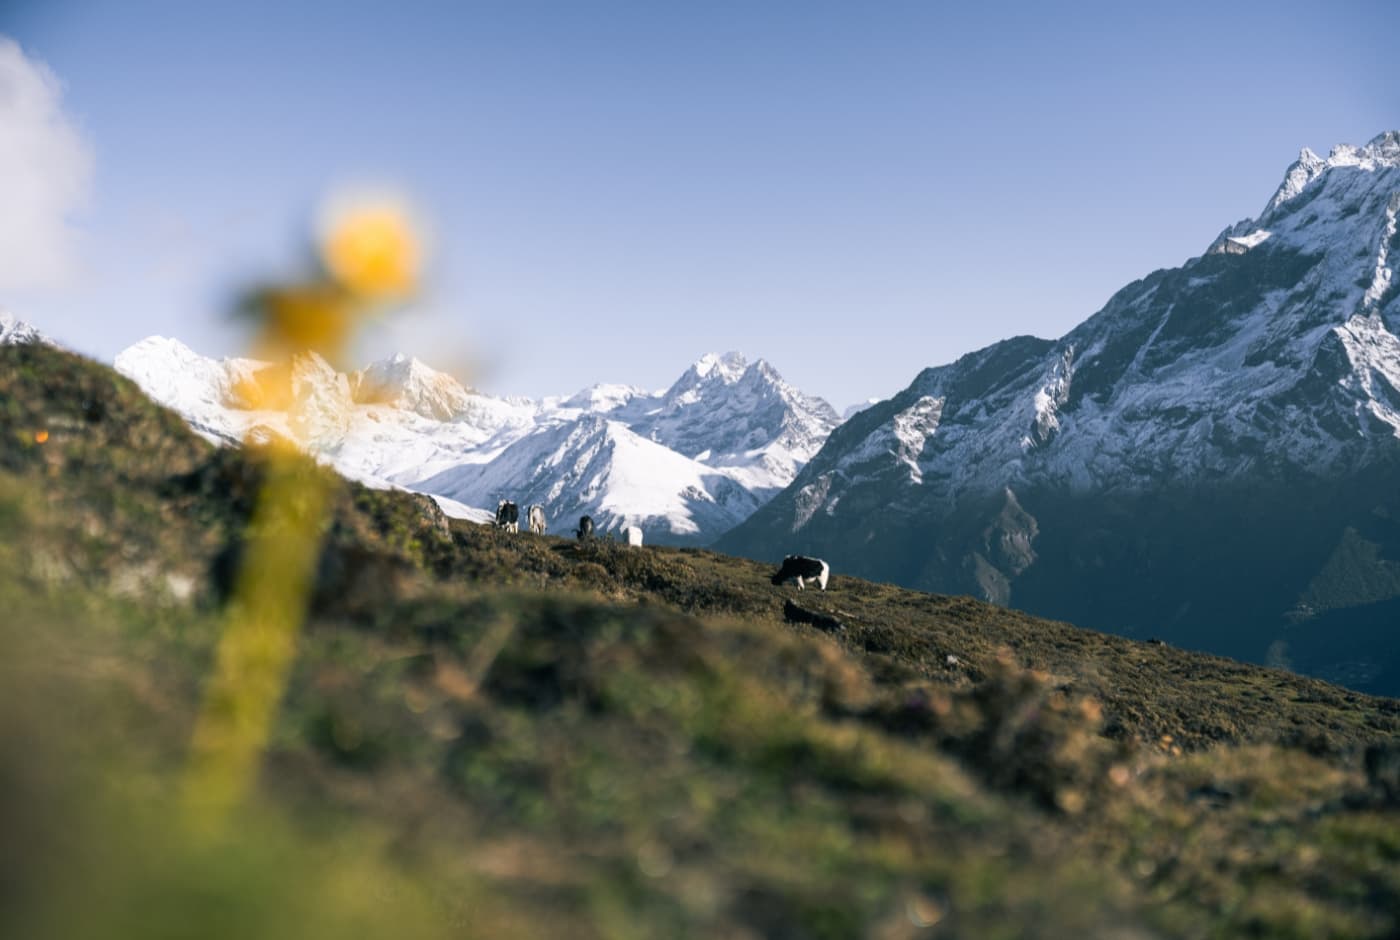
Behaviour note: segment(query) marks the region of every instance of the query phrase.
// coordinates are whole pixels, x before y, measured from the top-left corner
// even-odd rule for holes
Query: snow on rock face
[[[1361,406],[1361,413],[1368,415],[1380,426],[1388,428],[1395,437],[1400,438],[1400,338],[1388,331],[1380,317],[1356,315],[1335,329],[1334,334],[1340,339],[1352,368],[1340,382]],[[1358,434],[1368,433],[1364,425],[1356,430]]]
[[[942,416],[945,399],[925,395],[919,397],[909,406],[895,413],[888,422],[876,427],[839,465],[846,479],[858,479],[881,470],[891,458],[902,473],[907,471],[909,483],[918,484],[923,482],[920,461],[925,445],[935,434]]]
[[[1035,414],[1030,433],[1023,443],[1026,448],[1047,444],[1060,429],[1059,411],[1068,403],[1073,372],[1074,348],[1072,344],[1066,346],[1060,357],[1052,361],[1045,382],[1034,394],[1034,410]]]
[[[1226,234],[1208,249],[1208,253],[1242,254],[1257,246],[1267,240],[1272,233],[1266,230],[1259,229],[1244,235],[1235,236]]]
[[[1390,251],[1397,242],[1397,217],[1400,213],[1400,191],[1391,194],[1385,213],[1385,220],[1375,253],[1375,263],[1370,284],[1362,300],[1362,309],[1375,309],[1389,293],[1394,282],[1394,274],[1390,260]]]

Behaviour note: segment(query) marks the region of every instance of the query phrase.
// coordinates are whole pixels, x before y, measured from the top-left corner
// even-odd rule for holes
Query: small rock
[[[1385,802],[1393,805],[1400,804],[1400,743],[1386,742],[1370,745],[1365,751],[1363,761],[1366,774],[1372,788]]]
[[[435,500],[425,494],[419,493],[411,493],[411,498],[423,514],[429,526],[440,535],[447,539],[451,538],[450,524],[446,515]]]
[[[799,607],[790,600],[786,600],[784,606],[784,620],[793,623],[805,623],[827,632],[838,633],[844,633],[846,629],[844,624],[836,618],[831,616]]]

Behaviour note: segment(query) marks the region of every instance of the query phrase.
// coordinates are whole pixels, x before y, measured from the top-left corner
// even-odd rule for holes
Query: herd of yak
[[[819,584],[821,590],[826,591],[830,572],[828,564],[820,559],[798,555],[789,555],[784,558],[780,568],[770,579],[775,586],[790,580],[795,581],[799,590],[804,589],[806,581],[814,581]],[[503,499],[498,504],[494,524],[496,528],[512,533],[519,532],[519,508],[515,502]],[[546,530],[546,521],[542,505],[536,504],[529,507],[526,521],[531,533],[544,534]],[[595,527],[591,516],[583,515],[574,531],[574,536],[582,542],[595,538]],[[638,547],[643,544],[642,530],[638,526],[629,525],[621,528],[621,534],[628,545]]]

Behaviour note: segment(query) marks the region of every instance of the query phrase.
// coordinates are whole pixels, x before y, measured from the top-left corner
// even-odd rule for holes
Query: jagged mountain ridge
[[[1372,574],[1400,596],[1400,581],[1389,568],[1400,550],[1386,520],[1399,519],[1400,393],[1400,290],[1392,271],[1400,250],[1400,133],[1390,132],[1359,148],[1341,145],[1324,160],[1305,150],[1258,217],[1228,226],[1201,256],[1120,289],[1103,309],[1060,339],[1014,338],[921,373],[900,395],[851,416],[786,490],[718,543],[722,549],[766,558],[797,550],[823,554],[855,572],[932,590],[965,592],[1097,628],[1162,635],[1231,655],[1284,662],[1301,647],[1315,647],[1305,600],[1349,529],[1373,550]],[[1366,664],[1310,661],[1309,669],[1347,669],[1364,684],[1398,665],[1392,641]]]
[[[602,532],[639,524],[652,540],[701,545],[731,527],[792,478],[840,420],[831,406],[790,386],[763,360],[750,364],[738,353],[704,356],[666,391],[654,393],[626,385],[597,385],[564,399],[500,398],[476,392],[411,357],[397,355],[345,376],[313,354],[279,366],[236,359],[216,361],[198,355],[176,340],[153,336],[118,354],[115,365],[163,403],[182,413],[206,437],[224,443],[276,433],[296,440],[347,475],[371,485],[403,487],[432,494],[450,512],[485,519],[500,498],[543,505],[557,531],[590,513]]]
[[[818,449],[841,418],[823,399],[807,395],[784,381],[770,364],[761,359],[750,364],[737,352],[720,357],[709,354],[690,367],[667,391],[654,398],[635,397],[627,403],[624,415],[639,434],[706,465],[723,469],[757,496],[761,503],[786,484]]]
[[[840,420],[832,406],[789,385],[764,359],[751,363],[733,351],[722,356],[707,353],[664,392],[647,393],[629,385],[596,385],[568,399],[543,417],[539,431],[514,440],[485,469],[472,466],[449,469],[416,485],[475,505],[490,505],[503,495],[543,506],[549,517],[571,525],[588,513],[601,531],[615,531],[626,525],[639,525],[652,537],[675,544],[704,544],[741,521],[792,478]]]

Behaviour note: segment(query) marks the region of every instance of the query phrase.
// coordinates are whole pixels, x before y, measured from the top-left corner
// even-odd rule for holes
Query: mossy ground
[[[232,833],[194,833],[172,806],[230,582],[262,473],[262,456],[210,448],[108,369],[43,347],[0,348],[0,716],[0,929],[6,936],[185,936],[192,930],[231,936],[900,937],[1393,936],[1400,928],[1400,779],[1395,779],[1400,705],[1281,672],[1081,630],[979,603],[835,576],[826,594],[771,587],[768,566],[706,552],[516,535],[443,519],[426,500],[335,482],[316,592],[259,782],[259,799]],[[841,622],[835,634],[783,620],[785,599]]]

